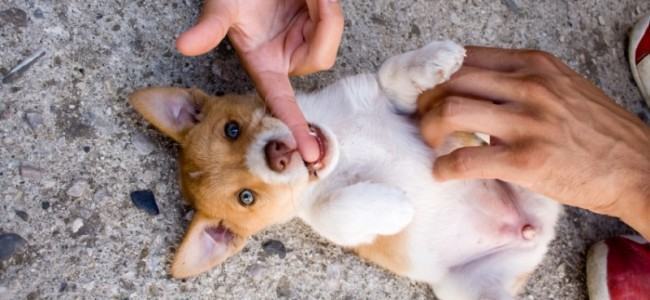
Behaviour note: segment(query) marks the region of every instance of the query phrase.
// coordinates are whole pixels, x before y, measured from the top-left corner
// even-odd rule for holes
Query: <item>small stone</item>
[[[603,26],[607,23],[604,22],[606,22],[604,17],[602,15],[598,16],[598,19],[597,17],[599,25]]]
[[[103,202],[110,201],[111,197],[111,196],[106,190],[102,189],[99,189],[93,196],[93,201],[96,202]]]
[[[148,137],[140,133],[136,133],[138,134],[135,134],[132,140],[133,145],[138,153],[141,155],[147,155],[151,153],[155,150],[155,146]]]
[[[40,113],[34,112],[26,112],[24,116],[24,119],[32,130],[36,130],[38,128],[43,125],[44,121],[42,116]]]
[[[333,263],[335,264],[331,264],[327,265],[326,270],[327,278],[330,280],[336,280],[340,279],[341,275],[342,272],[344,268],[341,264]]]
[[[44,15],[41,9],[39,8],[38,8],[34,10],[33,15],[35,18],[39,18],[39,19],[44,17]]]
[[[72,233],[77,233],[82,226],[83,228],[84,223],[82,219],[80,218],[78,218],[74,220],[71,226]]]
[[[254,263],[246,268],[246,273],[247,273],[249,277],[256,278],[258,278],[260,275],[263,269],[263,268],[260,264]]]
[[[279,281],[276,287],[276,294],[278,298],[290,298],[292,295],[291,286],[289,281],[287,277],[283,276]]]
[[[140,191],[135,191],[130,194],[131,199],[135,206],[140,209],[144,211],[148,214],[154,216],[159,214],[159,209],[156,202],[155,197],[152,191],[148,190],[138,190]]]
[[[24,221],[28,221],[29,216],[28,215],[25,211],[19,210],[14,210],[15,214],[21,219]]]
[[[83,146],[82,148],[85,153],[89,153],[91,149],[91,147],[89,146]]]
[[[55,180],[51,179],[46,179],[42,181],[42,184],[44,188],[49,189],[54,188],[57,184],[57,182]]]
[[[44,172],[42,169],[26,163],[21,163],[20,167],[19,168],[19,172],[21,176],[27,178],[37,180],[41,178]]]
[[[286,256],[286,249],[283,243],[277,240],[276,240],[271,239],[266,241],[262,244],[262,247],[265,252],[266,253],[270,255],[276,255],[276,254],[281,258],[285,258]]]
[[[566,265],[563,263],[558,266],[558,267],[556,271],[560,278],[564,278],[566,275]]]
[[[42,201],[41,204],[42,209],[46,210],[49,209],[50,205],[51,204],[47,201]]]
[[[72,185],[66,192],[68,196],[75,198],[78,198],[84,195],[84,194],[89,187],[89,183],[87,181],[83,180],[76,180]]]
[[[520,10],[520,8],[514,0],[502,0],[502,1],[507,8],[512,12],[516,14],[519,14]]]
[[[0,261],[6,260],[13,256],[15,253],[19,251],[25,247],[27,243],[20,235],[13,233],[5,233],[0,235]]]
[[[190,221],[191,221],[194,215],[194,210],[190,209],[188,209],[184,216],[184,219],[189,222]]]
[[[59,287],[59,293],[60,293],[64,292],[67,288],[68,286],[67,281],[66,283],[65,281],[61,283]]]

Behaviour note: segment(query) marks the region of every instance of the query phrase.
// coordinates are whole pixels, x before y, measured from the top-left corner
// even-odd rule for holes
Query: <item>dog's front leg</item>
[[[395,107],[399,112],[406,113],[415,113],[418,95],[427,90],[449,79],[450,76],[459,69],[462,64],[465,53],[465,49],[459,45],[450,41],[443,41],[441,42],[433,42],[419,49],[401,54],[390,58],[383,63],[378,73],[379,82],[383,90],[391,99]]]
[[[377,183],[361,182],[336,190],[325,198],[315,202],[309,213],[309,220],[307,220],[318,233],[337,244],[344,246],[355,246],[372,242],[378,235],[390,235],[398,233],[410,223],[414,214],[414,208],[403,191],[393,187]]]

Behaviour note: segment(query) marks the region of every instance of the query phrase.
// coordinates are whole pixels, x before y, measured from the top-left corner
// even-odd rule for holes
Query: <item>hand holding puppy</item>
[[[340,5],[336,0],[206,0],[197,24],[179,36],[177,40],[177,47],[181,53],[191,56],[203,54],[217,46],[227,34],[234,46],[245,68],[253,80],[260,94],[270,108],[273,114],[286,123],[292,131],[304,160],[310,162],[319,158],[319,149],[314,137],[310,134],[306,121],[295,100],[295,95],[289,80],[288,75],[303,75],[330,68],[334,64],[343,29],[343,17]]]
[[[468,178],[495,178],[515,183],[558,200],[566,204],[620,218],[650,239],[650,148],[650,129],[639,119],[619,106],[594,85],[552,55],[538,51],[494,49],[468,46],[468,54],[463,67],[450,81],[435,89],[422,99],[419,110],[423,112],[421,128],[424,138],[434,146],[439,145],[447,134],[457,131],[480,132],[492,135],[491,145],[486,146],[462,148],[439,158],[434,167],[435,177],[440,180]]]

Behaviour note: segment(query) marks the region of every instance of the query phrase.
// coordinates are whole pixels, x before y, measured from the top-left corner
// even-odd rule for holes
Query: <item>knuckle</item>
[[[547,149],[542,144],[533,142],[528,142],[528,143],[518,146],[516,150],[509,157],[509,162],[511,166],[517,169],[522,170],[527,170],[532,171],[537,170],[543,167],[547,160],[549,156]]]
[[[525,54],[527,61],[533,66],[539,67],[543,67],[554,66],[556,61],[557,60],[555,56],[547,52],[539,50],[528,50]]]
[[[462,110],[462,99],[455,97],[447,97],[440,103],[438,111],[441,118],[451,118],[458,115]]]
[[[450,154],[450,170],[455,173],[459,174],[463,174],[469,171],[471,167],[472,161],[472,157],[464,152],[462,151],[455,151]]]
[[[548,79],[542,75],[536,74],[532,74],[522,77],[522,86],[527,96],[543,95],[547,95],[549,91]]]

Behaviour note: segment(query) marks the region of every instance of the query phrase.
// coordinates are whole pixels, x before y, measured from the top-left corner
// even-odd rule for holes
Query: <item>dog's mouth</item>
[[[320,128],[313,124],[309,124],[309,128],[311,132],[315,138],[319,147],[319,156],[317,160],[313,162],[309,163],[305,162],[305,165],[307,168],[311,177],[318,177],[318,172],[324,168],[326,164],[326,160],[328,152],[328,141]]]

